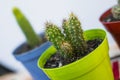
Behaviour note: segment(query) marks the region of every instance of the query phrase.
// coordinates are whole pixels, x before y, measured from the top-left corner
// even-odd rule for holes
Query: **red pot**
[[[109,22],[105,22],[104,19],[111,14],[111,9],[110,9],[108,10],[100,16],[100,20],[99,18],[100,21],[111,34],[114,39],[117,43],[120,49],[120,21]]]

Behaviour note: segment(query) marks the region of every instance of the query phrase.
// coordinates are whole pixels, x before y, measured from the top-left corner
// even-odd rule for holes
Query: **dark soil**
[[[120,21],[120,19],[115,19],[111,13],[110,15],[106,17],[103,21],[108,22]]]
[[[79,55],[75,56],[72,58],[68,60],[67,60],[60,56],[60,54],[58,52],[50,57],[50,60],[49,58],[44,66],[44,68],[54,68],[66,65],[67,64],[71,63],[83,57],[88,54],[99,46],[103,40],[99,39],[93,39],[95,40],[91,40],[87,41],[88,47],[87,51],[88,49],[88,51],[85,52],[84,55]],[[78,52],[78,54],[79,54],[79,53]]]
[[[15,54],[21,54],[25,52],[29,51],[39,46],[42,44],[47,41],[47,40],[43,34],[42,38],[43,37],[42,43],[37,45],[36,46],[36,47],[32,48],[26,43],[23,44],[19,47],[20,48],[15,51]]]

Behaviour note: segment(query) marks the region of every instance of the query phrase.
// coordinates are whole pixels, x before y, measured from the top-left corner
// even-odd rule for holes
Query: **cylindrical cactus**
[[[77,54],[78,53],[84,54],[87,48],[87,45],[85,40],[84,39],[83,35],[83,31],[81,27],[81,24],[77,17],[72,13],[70,16],[70,17],[68,21],[68,25],[70,29],[69,29],[71,33],[70,32],[71,36],[71,43],[74,49],[74,52],[75,50]]]
[[[73,12],[70,16],[69,20],[68,21],[64,20],[63,25],[63,27],[62,25],[66,38],[66,40],[68,40],[72,46],[75,52],[75,53],[79,53],[84,54],[87,48],[87,45],[84,39],[83,35],[83,31],[81,27],[80,21],[78,20],[76,16],[74,16]]]
[[[116,19],[120,19],[120,0],[118,0],[118,4],[114,6],[113,6],[111,11],[113,15],[114,18]]]
[[[82,30],[80,22],[76,16],[72,13],[70,16],[71,17],[67,20],[64,20],[62,26],[63,30],[61,30],[55,25],[51,24],[52,23],[47,23],[46,26],[46,34],[49,41],[51,41],[58,51],[62,54],[64,58],[72,58],[74,54],[75,55],[79,55],[83,54],[82,55],[86,52],[87,48],[87,44],[84,38],[83,34],[83,30]],[[62,32],[63,31],[63,34]]]
[[[69,29],[71,29],[69,27],[71,26],[68,26],[68,21],[67,20],[63,20],[62,26],[65,37],[65,39],[71,43],[71,39],[72,35]]]
[[[37,36],[37,35],[33,29],[30,23],[20,10],[18,8],[14,7],[13,9],[13,13],[15,17],[17,22],[24,34],[27,40],[28,44],[31,48],[33,48],[40,44],[41,44],[42,40],[41,38]]]

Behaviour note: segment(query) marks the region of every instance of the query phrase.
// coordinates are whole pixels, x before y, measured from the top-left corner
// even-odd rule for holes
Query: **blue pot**
[[[13,54],[18,61],[22,62],[22,63],[25,67],[30,73],[33,78],[33,80],[49,80],[49,79],[44,73],[41,69],[38,68],[37,63],[38,59],[45,50],[51,46],[51,43],[47,41],[47,42],[44,43],[38,47],[34,49],[27,52],[22,53],[20,54],[16,54],[18,51],[26,45],[26,43],[24,43],[14,50]]]

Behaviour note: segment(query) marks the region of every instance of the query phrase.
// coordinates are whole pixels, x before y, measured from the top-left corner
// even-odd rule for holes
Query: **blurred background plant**
[[[117,4],[116,5],[112,7],[112,13],[114,18],[116,19],[120,19],[120,0],[117,0]]]
[[[26,38],[27,42],[31,49],[32,48],[33,48],[41,44],[42,42],[42,41],[41,37],[38,36],[33,29],[29,21],[28,20],[20,10],[19,8],[15,7],[13,9],[13,13],[16,19],[16,21],[24,34]]]

